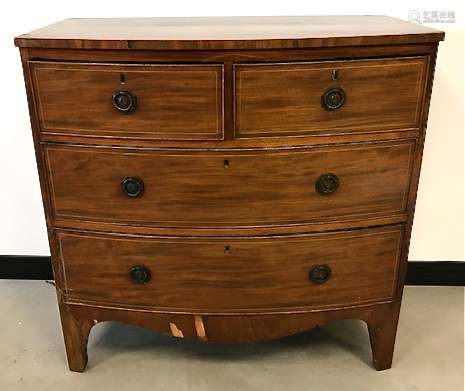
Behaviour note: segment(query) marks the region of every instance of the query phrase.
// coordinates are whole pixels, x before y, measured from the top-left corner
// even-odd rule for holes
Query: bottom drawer
[[[132,237],[58,231],[58,235],[65,277],[65,288],[68,300],[98,302],[123,306],[148,306],[162,311],[225,312],[286,311],[333,307],[391,299],[395,293],[403,230],[402,226],[340,232],[266,238],[235,238],[207,239]]]

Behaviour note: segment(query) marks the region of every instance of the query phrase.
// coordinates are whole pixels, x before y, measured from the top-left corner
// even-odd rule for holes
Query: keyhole
[[[230,247],[231,246],[227,245],[225,246],[224,247],[224,252],[226,253],[230,253]]]
[[[120,74],[120,82],[123,86],[125,84],[126,80],[126,78],[124,74]]]
[[[338,80],[340,75],[339,74],[339,70],[337,69],[333,69],[332,72],[332,80]]]
[[[224,168],[227,169],[230,167],[230,163],[229,160],[224,160],[223,165]]]

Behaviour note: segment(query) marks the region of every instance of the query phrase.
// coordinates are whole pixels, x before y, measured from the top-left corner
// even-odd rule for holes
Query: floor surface
[[[464,290],[460,288],[407,287],[405,291],[392,370],[378,372],[371,368],[371,353],[365,324],[354,320],[340,321],[297,335],[265,343],[241,345],[216,344],[179,340],[136,327],[110,322],[97,325],[93,330],[89,342],[89,363],[85,374],[73,373],[67,369],[57,308],[54,287],[43,281],[26,281],[0,280],[0,344],[0,391],[23,390],[68,390],[72,391],[87,390],[111,391],[128,390],[222,391],[241,390],[292,391],[296,390],[393,391],[462,391],[464,371]]]

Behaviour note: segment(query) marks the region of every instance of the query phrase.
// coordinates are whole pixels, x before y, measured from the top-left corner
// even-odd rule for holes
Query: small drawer
[[[50,145],[46,146],[46,160],[49,172],[54,217],[165,227],[238,227],[315,223],[357,218],[386,216],[405,212],[414,147],[414,141],[402,141],[301,149],[289,149],[270,151],[215,152],[171,151],[142,151],[102,148]]]
[[[420,126],[420,113],[424,94],[427,63],[427,57],[370,60],[333,61],[309,63],[263,64],[247,64],[235,66],[235,137],[251,137],[351,132],[373,132],[400,129],[414,129]]]
[[[194,140],[223,139],[223,120],[222,65],[134,65],[31,62],[31,70],[41,129],[44,133],[152,139]]]
[[[236,239],[232,238],[214,239],[178,239],[144,238],[119,236],[111,237],[96,234],[58,231],[61,259],[64,269],[67,298],[76,301],[92,301],[120,305],[146,306],[168,311],[230,312],[298,310],[349,305],[388,300],[395,296],[403,228],[398,226],[388,228],[357,230],[346,232],[267,238]]]

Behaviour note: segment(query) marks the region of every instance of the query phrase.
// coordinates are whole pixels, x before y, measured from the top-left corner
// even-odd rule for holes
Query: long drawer
[[[31,62],[34,89],[42,132],[56,134],[150,139],[197,140],[223,138],[223,65],[206,64],[200,65],[159,64],[152,65],[91,64],[39,62]]]
[[[98,234],[58,231],[60,255],[64,270],[67,299],[74,301],[90,301],[118,305],[132,305],[153,307],[160,310],[217,311],[228,312],[254,310],[285,310],[343,306],[349,304],[390,300],[396,293],[397,274],[403,230],[402,225],[384,228],[357,230],[346,232],[267,238],[172,239],[114,236],[104,236]]]
[[[265,151],[222,152],[164,151],[143,151],[50,145],[46,146],[46,161],[48,166],[54,216],[118,223],[176,227],[220,227],[280,225],[332,221],[371,216],[375,217],[405,212],[414,146],[413,140],[392,143],[371,143],[330,147]]]
[[[333,61],[306,63],[250,64],[235,65],[236,137],[251,137],[301,135],[318,133],[375,132],[398,129],[415,129],[419,127],[420,114],[425,88],[427,58],[423,57],[390,59]]]

